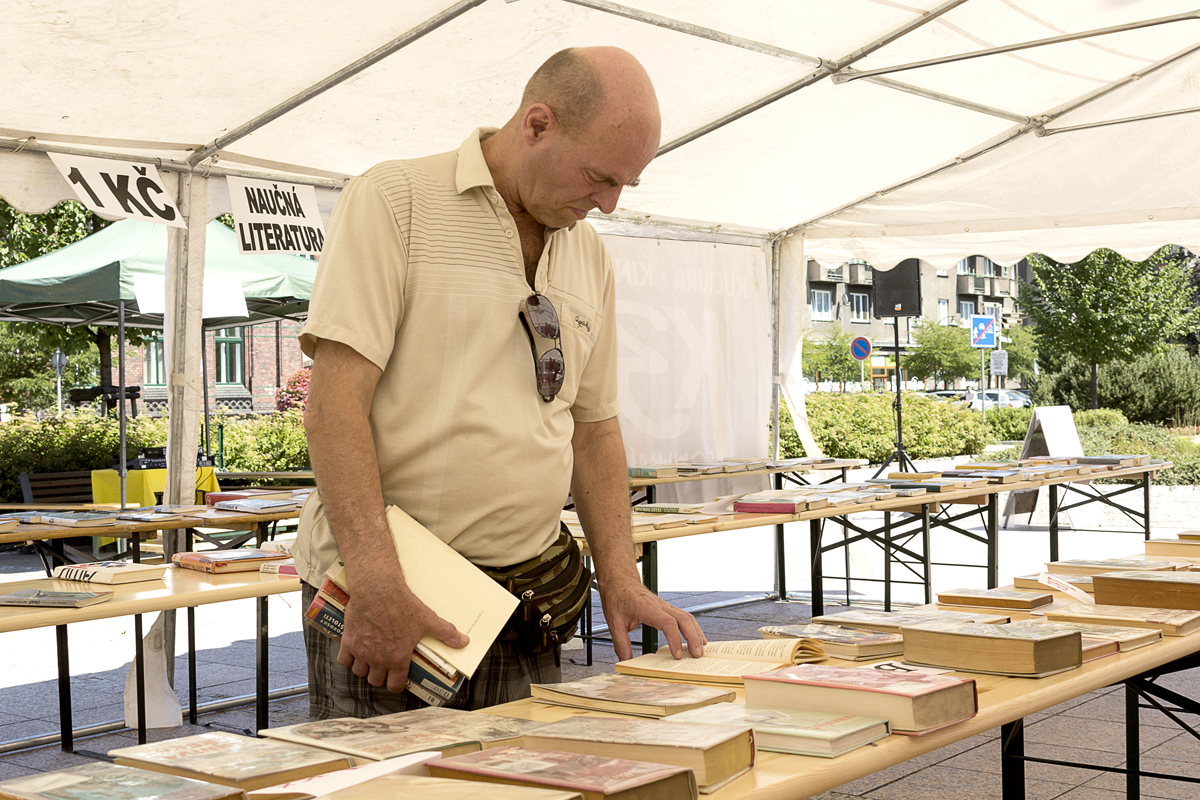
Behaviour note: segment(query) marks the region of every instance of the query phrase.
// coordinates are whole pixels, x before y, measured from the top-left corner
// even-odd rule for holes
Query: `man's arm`
[[[637,570],[632,539],[625,453],[618,421],[614,418],[594,423],[576,422],[572,443],[574,454],[572,496],[587,538],[599,586],[605,616],[612,634],[617,658],[623,660],[633,657],[628,633],[640,624],[648,624],[662,631],[675,658],[682,658],[681,633],[694,657],[702,655],[706,638],[692,615],[669,604],[649,591],[644,585]]]
[[[337,661],[377,687],[386,685],[390,692],[403,692],[407,681],[409,660],[418,641],[428,632],[455,648],[467,645],[467,638],[415,597],[406,584],[388,527],[378,470],[370,467],[379,464],[368,417],[381,370],[350,347],[332,340],[317,340],[304,419],[310,457],[326,514],[347,570],[350,597]]]

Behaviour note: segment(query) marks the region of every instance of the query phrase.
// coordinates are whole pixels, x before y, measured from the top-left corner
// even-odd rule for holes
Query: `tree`
[[[854,337],[850,332],[839,327],[828,332],[824,339],[810,342],[806,346],[805,361],[809,358],[807,354],[812,351],[816,370],[820,370],[820,377],[837,382],[841,385],[841,389],[844,393],[846,383],[859,380],[862,373],[861,364],[851,355],[850,344]]]
[[[1034,376],[1034,365],[1038,357],[1038,350],[1036,338],[1032,332],[1026,326],[1019,326],[1000,331],[1002,335],[1012,340],[1003,344],[1004,349],[1009,353],[1007,378],[1021,380],[1031,380]]]
[[[56,341],[46,339],[46,333],[64,333],[66,329],[35,323],[0,323],[0,402],[15,403],[21,411],[36,411],[56,406],[56,376],[50,360],[57,346],[69,357],[62,378],[63,396],[72,387],[94,384],[99,367],[98,354],[88,341],[78,337],[63,336]]]
[[[942,382],[945,389],[949,384],[959,378],[964,378],[977,374],[979,367],[979,352],[971,347],[968,329],[953,325],[941,325],[922,319],[920,325],[913,325],[912,336],[917,346],[911,354],[903,357],[902,366],[913,377],[923,380],[931,378]]]
[[[1091,407],[1098,408],[1098,366],[1114,362],[1128,362],[1142,355],[1161,352],[1170,342],[1194,331],[1200,321],[1200,307],[1196,306],[1190,258],[1180,247],[1163,247],[1144,262],[1133,262],[1110,250],[1101,248],[1075,264],[1061,264],[1037,253],[1029,256],[1033,280],[1020,288],[1020,303],[1036,326],[1035,333],[1039,350],[1052,352],[1059,358],[1073,353],[1091,366]]]

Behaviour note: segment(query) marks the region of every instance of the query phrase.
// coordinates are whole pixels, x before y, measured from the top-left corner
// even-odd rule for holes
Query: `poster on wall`
[[[742,458],[764,458],[768,455],[772,352],[768,254],[760,246],[604,236],[616,277],[619,356],[618,364],[620,419],[629,464],[662,464]],[[683,485],[681,500],[691,491],[710,496],[720,488],[705,482],[704,487]]]

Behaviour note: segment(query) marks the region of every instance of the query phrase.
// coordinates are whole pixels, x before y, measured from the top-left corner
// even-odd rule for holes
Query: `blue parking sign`
[[[996,321],[994,317],[989,315],[972,315],[970,331],[971,346],[975,348],[996,348]]]

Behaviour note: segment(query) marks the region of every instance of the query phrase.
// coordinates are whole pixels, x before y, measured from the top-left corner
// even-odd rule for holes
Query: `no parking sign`
[[[863,361],[869,357],[872,351],[872,343],[868,338],[860,336],[853,339],[850,345],[850,349],[852,357],[859,361]]]

